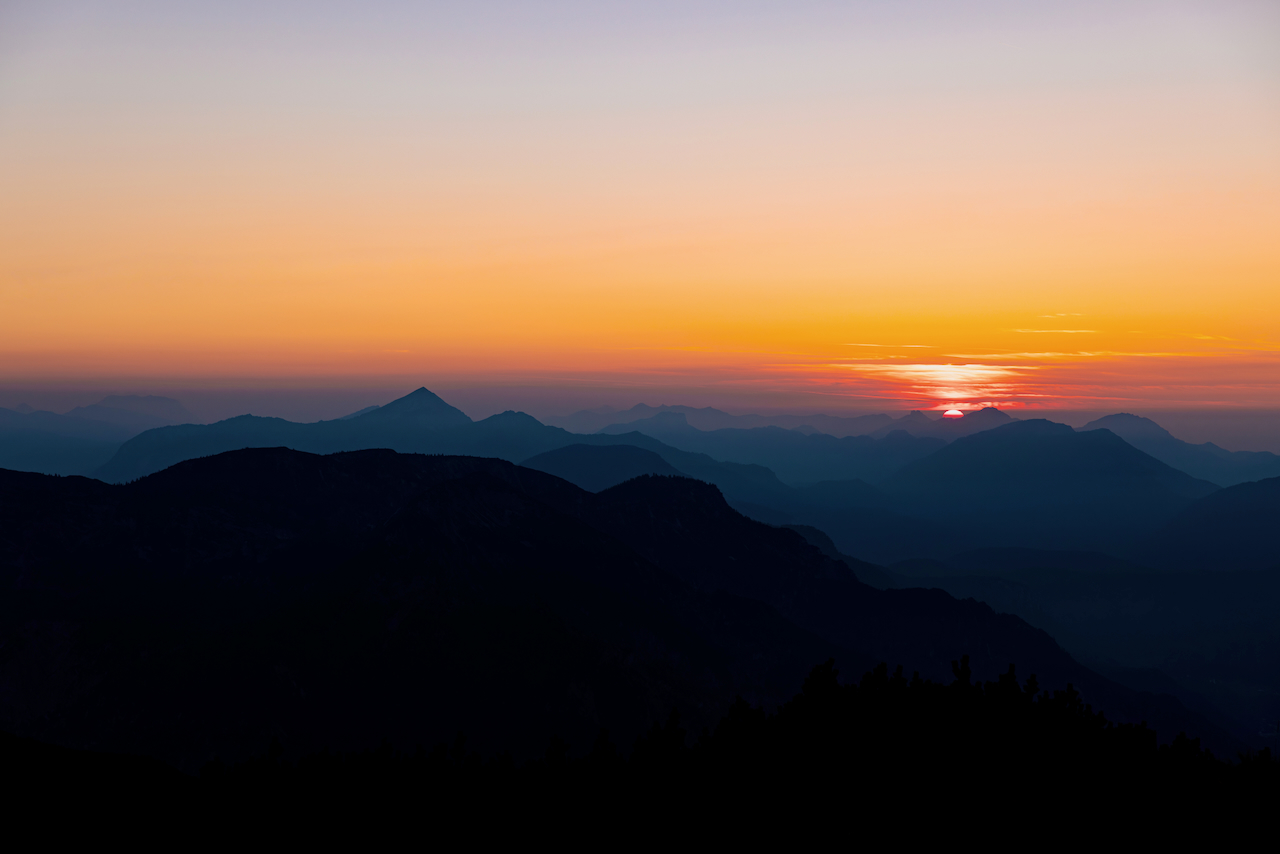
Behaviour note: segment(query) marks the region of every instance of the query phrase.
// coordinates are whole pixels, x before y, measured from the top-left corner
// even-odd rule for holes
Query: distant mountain
[[[687,476],[652,451],[629,445],[598,446],[575,444],[537,455],[524,461],[521,466],[555,475],[589,492],[598,492],[642,475]]]
[[[207,425],[183,425],[147,431],[126,442],[108,462],[95,471],[95,476],[110,482],[129,482],[185,460],[251,447],[282,447],[323,454],[385,447],[403,453],[464,454],[518,462],[555,449],[576,444],[596,446],[632,445],[655,453],[676,470],[714,484],[738,501],[775,503],[785,500],[786,487],[766,467],[720,462],[702,454],[685,452],[642,434],[582,436],[542,424],[527,414],[508,411],[476,422],[424,388],[384,406],[343,419],[312,423],[303,423],[246,415]],[[605,466],[603,456],[595,460]]]
[[[361,416],[379,408],[381,408],[377,405],[370,405],[372,406],[365,407],[358,410],[345,416],[341,416],[338,420],[349,420]]]
[[[797,488],[784,521],[814,526],[828,534],[841,552],[876,565],[887,565],[908,557],[942,557],[974,544],[972,532],[963,527],[913,513],[914,509],[889,493],[860,481],[825,481]]]
[[[77,407],[65,414],[69,416],[106,422],[130,429],[135,433],[156,427],[193,422],[195,417],[178,401],[168,397],[149,395],[109,395],[91,406]]]
[[[287,447],[319,454],[384,447],[404,452],[472,454],[517,460],[569,443],[571,434],[555,428],[549,428],[522,414],[507,412],[476,423],[427,389],[423,388],[390,403],[347,418],[310,423],[245,415],[206,425],[182,425],[149,430],[127,441],[110,461],[94,473],[96,477],[113,482],[123,482],[144,476],[182,461],[246,447]]]
[[[948,441],[999,427],[1017,420],[994,407],[988,407],[977,411],[969,412],[958,418],[932,418],[920,411],[914,411],[892,423],[884,426],[869,434],[873,438],[883,438],[892,431],[899,430],[918,438],[930,438]]]
[[[136,430],[111,423],[42,411],[24,413],[0,408],[0,468],[64,475],[88,475],[105,463]]]
[[[677,708],[692,730],[715,722],[736,695],[771,706],[792,695],[813,662],[833,656],[855,675],[879,660],[898,662],[928,678],[949,679],[951,659],[967,650],[975,678],[992,678],[1013,663],[1045,685],[1071,683],[1115,721],[1147,720],[1166,737],[1185,729],[1230,752],[1240,743],[1170,699],[1131,692],[1077,664],[1047,635],[979,603],[958,601],[937,590],[873,590],[795,532],[753,522],[730,509],[715,488],[686,478],[642,476],[594,495],[552,476],[496,460],[372,451],[319,456],[281,449],[253,449],[189,461],[126,485],[0,471],[0,516],[6,520],[1,560],[0,728],[51,743],[154,756],[191,770],[216,755],[227,762],[262,753],[273,737],[295,752],[434,744],[466,732],[468,748],[542,756],[551,734],[583,753],[603,726],[623,745]]]
[[[772,426],[793,429],[804,427],[836,437],[863,435],[892,422],[893,418],[886,414],[872,414],[853,416],[834,416],[823,414],[799,415],[782,414],[766,415],[751,414],[736,416],[711,407],[696,408],[685,406],[653,406],[639,404],[623,412],[610,407],[582,411],[566,416],[547,418],[547,423],[579,433],[594,433],[611,426],[624,425],[666,413],[682,414],[690,426],[703,431],[733,428],[744,429]]]
[[[881,480],[908,463],[931,454],[945,443],[941,440],[915,438],[901,431],[894,431],[879,440],[865,436],[837,438],[825,434],[771,427],[701,431],[691,426],[682,412],[662,412],[650,418],[604,428],[602,435],[642,432],[680,449],[707,454],[718,460],[761,465],[771,469],[784,482],[795,484],[837,479]]]
[[[651,451],[683,474],[716,486],[730,501],[754,503],[770,506],[788,506],[793,499],[793,491],[779,480],[772,470],[760,465],[719,461],[706,454],[684,451],[641,433],[635,432],[617,435],[598,434],[572,437],[578,443],[600,446],[632,446]]]
[[[22,407],[18,410],[0,409],[0,468],[64,475],[89,475],[108,461],[123,442],[145,430],[175,422],[165,416],[188,412],[171,398],[134,396],[108,396],[97,404],[76,408],[63,415]]]
[[[941,521],[971,533],[980,544],[1055,549],[1108,551],[1128,546],[1197,499],[1217,490],[1213,484],[1189,476],[1136,449],[1106,429],[1079,433],[1068,426],[1044,420],[1020,421],[958,439],[937,452],[906,467],[882,483],[883,490],[896,498],[899,511]]]
[[[1229,452],[1212,443],[1193,444],[1177,439],[1155,421],[1127,413],[1118,413],[1092,421],[1080,428],[1081,432],[1107,428],[1135,447],[1177,469],[1220,486],[1230,486],[1245,482],[1280,476],[1280,456],[1269,452]]]
[[[688,434],[700,434],[705,432],[690,425],[686,414],[682,412],[667,410],[646,418],[607,426],[596,432],[609,435],[615,435],[633,432],[638,432],[656,436],[675,433]]]
[[[446,428],[473,424],[472,420],[460,410],[450,405],[432,392],[423,387],[407,395],[382,406],[366,409],[361,417],[368,424],[396,422],[397,427],[408,424],[425,428]]]
[[[1228,487],[1198,500],[1182,511],[1150,539],[1148,547],[1165,565],[1194,570],[1268,570],[1280,573],[1280,477]]]
[[[1049,632],[1072,655],[1133,688],[1174,694],[1189,706],[1244,734],[1272,731],[1280,710],[1280,628],[1274,616],[1280,608],[1280,573],[1277,569],[1233,572],[1156,571],[1095,553],[995,549],[970,552],[943,560],[913,561],[888,567],[898,586],[935,586],[960,599],[973,598]],[[1202,500],[1208,503],[1229,489]],[[1187,544],[1171,543],[1173,552]]]
[[[115,425],[126,429],[131,436],[146,430],[183,422],[170,420],[144,413],[139,413],[98,404],[87,406],[77,407],[67,412],[68,416],[81,418]]]

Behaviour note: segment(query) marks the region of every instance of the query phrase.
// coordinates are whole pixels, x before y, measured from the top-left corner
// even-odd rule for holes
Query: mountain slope
[[[865,435],[895,420],[887,414],[871,414],[851,416],[835,416],[823,414],[799,415],[778,414],[774,415],[733,415],[711,407],[696,408],[685,406],[653,406],[638,404],[630,409],[619,411],[610,407],[594,410],[583,410],[567,416],[548,418],[547,423],[579,433],[594,433],[612,426],[626,425],[664,413],[682,414],[691,426],[706,431],[729,428],[744,429],[771,426],[793,429],[806,426],[835,437]]]
[[[1115,550],[1133,542],[1197,499],[1217,490],[1213,484],[1190,477],[1139,451],[1105,429],[1078,434],[1068,426],[1043,420],[1020,421],[957,440],[933,455],[908,466],[881,485],[906,513],[939,520],[975,533],[989,545],[1033,547],[1047,549]]]
[[[845,653],[784,621],[768,609],[726,594],[695,592],[577,517],[591,496],[557,478],[494,460],[404,455],[375,451],[321,457],[280,449],[259,449],[191,461],[126,486],[2,473],[0,507],[12,522],[0,547],[0,579],[6,592],[0,625],[8,652],[0,662],[0,718],[5,728],[58,743],[149,754],[192,769],[216,754],[229,759],[260,752],[274,735],[296,750],[371,748],[384,737],[404,746],[448,740],[463,729],[476,747],[539,755],[553,734],[583,749],[603,726],[627,743],[677,704],[692,722],[711,723],[738,692],[772,704],[796,688],[815,656]]]
[[[778,427],[740,428],[699,431],[690,426],[683,413],[663,412],[650,418],[604,428],[603,434],[643,433],[679,449],[708,455],[718,460],[766,466],[786,483],[795,484],[837,479],[878,481],[911,462],[931,454],[945,443],[939,439],[919,439],[897,430],[878,440],[864,436],[838,438],[820,433],[810,434]]]
[[[410,394],[379,407],[372,408],[354,416],[363,419],[366,424],[380,423],[393,420],[403,424],[408,423],[427,428],[454,427],[472,423],[472,419],[424,387],[421,387]],[[354,420],[352,417],[339,420]]]
[[[967,413],[959,418],[931,418],[922,412],[914,411],[890,425],[882,427],[869,435],[873,438],[883,438],[894,430],[901,430],[914,437],[940,439],[944,441],[950,441],[1011,423],[1015,419],[994,407],[987,408]]]
[[[1280,570],[1280,477],[1234,485],[1192,503],[1150,538],[1147,548],[1165,565],[1194,570]]]
[[[555,475],[590,492],[598,492],[639,476],[652,474],[678,476],[684,475],[652,451],[629,445],[595,446],[571,445],[531,457],[523,462],[521,466]]]
[[[110,482],[124,482],[142,477],[185,460],[248,447],[286,447],[320,454],[385,447],[407,453],[437,453],[494,456],[515,461],[572,442],[572,433],[545,426],[525,414],[507,412],[476,422],[423,387],[386,405],[332,421],[304,423],[245,415],[206,425],[183,425],[149,430],[129,440],[93,475]]]
[[[1280,456],[1269,452],[1229,452],[1212,443],[1192,444],[1178,439],[1152,420],[1126,413],[1118,413],[1092,421],[1080,428],[1081,432],[1107,428],[1135,447],[1174,468],[1224,487],[1246,482],[1280,476]]]
[[[813,662],[833,655],[855,674],[882,658],[945,680],[951,658],[968,651],[978,678],[997,675],[1013,662],[1048,685],[1072,682],[1114,719],[1147,719],[1168,735],[1189,728],[1230,747],[1235,743],[1170,701],[1126,691],[1073,662],[1047,635],[975,602],[958,602],[939,591],[876,591],[858,582],[843,562],[828,558],[794,532],[752,522],[731,510],[715,487],[680,477],[639,477],[594,496],[550,475],[495,460],[371,451],[318,456],[282,449],[254,449],[193,460],[127,485],[0,472],[0,603],[0,727],[56,743],[154,755],[190,768],[217,754],[228,760],[262,751],[273,736],[293,750],[364,749],[386,738],[403,747],[449,739],[461,729],[484,751],[507,747],[525,755],[541,753],[551,733],[583,750],[603,725],[623,744],[678,705],[691,726],[713,722],[738,692],[752,702],[774,703],[793,692]]]
[[[117,424],[43,411],[24,413],[0,408],[0,468],[64,475],[88,475],[108,460],[124,442],[138,431]]]

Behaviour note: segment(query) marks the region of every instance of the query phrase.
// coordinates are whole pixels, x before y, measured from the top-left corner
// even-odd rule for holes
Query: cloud
[[[1075,334],[1097,334],[1099,330],[1083,329],[1033,329],[1019,328],[1012,331],[1019,333],[1045,334],[1050,333]]]
[[[983,399],[1005,398],[1019,395],[1021,387],[1020,379],[1028,372],[1037,370],[1038,366],[1024,365],[1020,366],[968,364],[961,365],[941,364],[910,364],[894,365],[872,364],[844,364],[836,366],[867,376],[879,378],[907,386],[906,390],[910,395],[957,401]]]
[[[1007,353],[981,354],[944,354],[946,358],[967,359],[1048,359],[1059,358],[1088,357],[1097,354],[1083,352],[1011,352]]]

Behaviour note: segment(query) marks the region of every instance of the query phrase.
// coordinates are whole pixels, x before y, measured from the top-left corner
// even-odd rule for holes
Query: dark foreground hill
[[[791,695],[812,662],[835,656],[856,673],[887,660],[933,679],[945,679],[958,649],[970,652],[976,677],[990,678],[1013,663],[1048,686],[1071,683],[1115,720],[1147,720],[1165,735],[1187,730],[1228,751],[1238,743],[1166,697],[1130,692],[1078,665],[1045,634],[973,601],[960,602],[937,590],[872,590],[793,531],[753,522],[729,508],[715,487],[683,478],[643,477],[594,495],[549,475],[494,460],[362,452],[322,456],[265,448],[190,461],[128,485],[0,472],[0,685],[0,728],[63,745],[150,755],[187,768],[261,752],[273,737],[295,751],[436,743],[464,730],[477,749],[541,753],[550,734],[583,751],[602,726],[625,745],[677,706],[695,729],[713,724],[737,695],[769,707]]]
[[[264,754],[239,763],[208,762],[197,777],[185,777],[151,760],[64,749],[0,734],[0,763],[21,786],[9,795],[12,825],[50,823],[70,811],[98,837],[114,825],[130,827],[131,838],[185,838],[197,827],[201,838],[229,842],[265,831],[288,832],[290,840],[393,844],[412,834],[443,843],[526,843],[544,838],[593,844],[616,839],[657,843],[678,837],[758,844],[763,840],[795,844],[827,843],[833,828],[817,817],[838,815],[852,803],[881,822],[909,823],[914,839],[954,836],[956,814],[981,815],[997,804],[999,829],[1028,835],[1070,815],[1074,830],[1105,835],[1140,827],[1145,839],[1186,839],[1189,830],[1220,829],[1225,816],[1267,811],[1280,791],[1280,767],[1266,749],[1223,763],[1184,735],[1163,746],[1147,726],[1116,725],[1084,702],[1074,689],[1043,690],[1034,677],[1021,681],[1013,668],[996,680],[974,683],[967,659],[959,660],[948,685],[890,672],[884,665],[842,684],[831,660],[812,669],[798,694],[772,713],[738,699],[715,725],[694,734],[675,711],[622,750],[603,729],[584,755],[553,739],[543,755],[518,764],[505,754],[483,758],[459,738],[428,751],[401,752],[385,744],[375,751],[286,757],[277,742]]]

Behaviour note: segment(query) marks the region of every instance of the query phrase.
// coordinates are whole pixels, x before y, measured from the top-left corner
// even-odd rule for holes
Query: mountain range
[[[933,453],[945,443],[936,438],[916,438],[901,430],[892,431],[879,439],[863,436],[838,438],[822,433],[806,433],[773,426],[754,428],[726,428],[709,431],[698,430],[690,426],[684,413],[664,412],[647,419],[605,428],[599,434],[612,435],[640,432],[679,449],[712,455],[721,460],[762,465],[770,469],[783,481],[792,485],[831,479],[881,480],[904,465]]]
[[[493,457],[550,471],[594,492],[639,474],[681,474],[715,484],[735,508],[763,522],[814,526],[828,534],[843,552],[880,565],[916,558],[943,558],[966,549],[1019,546],[1046,549],[1103,550],[1144,564],[1173,559],[1152,539],[1163,525],[1216,488],[1140,451],[1108,430],[1074,431],[1068,426],[1041,420],[1014,421],[991,409],[943,425],[956,430],[950,441],[893,431],[883,437],[834,437],[774,427],[696,431],[681,412],[665,412],[631,425],[649,430],[581,435],[543,424],[523,413],[505,412],[477,422],[424,388],[387,405],[342,419],[305,424],[246,415],[209,425],[177,425],[147,431],[125,442],[96,475],[111,482],[127,482],[187,459],[248,447],[286,447],[321,454],[381,447],[403,452]],[[624,446],[651,452],[652,458],[629,451],[592,454],[587,447]],[[1212,539],[1211,529],[1190,527],[1188,536]]]
[[[770,426],[824,433],[838,438],[867,434],[895,422],[893,417],[883,413],[841,417],[823,414],[801,415],[780,414],[766,415],[753,414],[733,415],[711,407],[668,406],[664,405],[655,407],[644,404],[638,404],[627,410],[619,411],[612,407],[580,411],[567,416],[547,418],[547,423],[578,433],[595,433],[604,429],[648,419],[664,413],[675,413],[683,415],[688,423],[697,429],[706,431],[730,428],[746,429]]]
[[[713,486],[683,477],[645,475],[593,494],[551,475],[498,460],[367,451],[319,455],[278,448],[234,451],[184,462],[125,485],[0,471],[0,585],[5,591],[0,612],[0,728],[62,745],[149,755],[190,770],[217,756],[229,761],[260,753],[273,737],[297,751],[365,749],[385,740],[407,747],[450,739],[461,729],[481,750],[539,754],[551,733],[581,751],[602,726],[625,743],[678,706],[692,727],[717,720],[736,694],[767,706],[794,694],[812,662],[834,657],[855,674],[879,661],[898,662],[928,678],[948,679],[956,656],[969,653],[976,678],[995,677],[1013,663],[1045,684],[1073,684],[1113,720],[1148,721],[1167,737],[1191,730],[1220,749],[1234,750],[1241,741],[1168,696],[1132,691],[1079,665],[1046,634],[1015,618],[935,590],[877,590],[860,582],[847,562],[824,553],[798,531],[758,523],[735,512]]]
[[[1179,470],[1221,486],[1231,486],[1242,483],[1280,476],[1280,456],[1270,452],[1229,452],[1212,443],[1193,444],[1177,439],[1155,422],[1146,418],[1125,413],[1119,413],[1095,420],[1081,427],[1081,432],[1106,428],[1145,453]]]
[[[190,419],[190,413],[177,401],[164,397],[111,395],[90,406],[77,407],[63,415],[23,406],[16,410],[0,408],[0,468],[65,475],[87,475],[96,471],[111,459],[123,442],[143,431]]]

